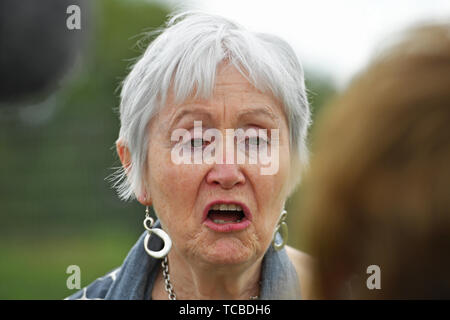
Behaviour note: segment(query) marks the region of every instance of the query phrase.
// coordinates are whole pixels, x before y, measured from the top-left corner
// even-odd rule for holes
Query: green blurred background
[[[87,33],[83,54],[58,90],[41,102],[16,108],[3,108],[0,113],[0,299],[61,299],[75,292],[66,288],[66,268],[73,264],[80,266],[82,287],[121,264],[127,253],[142,232],[143,207],[136,202],[124,203],[119,200],[110,185],[105,179],[119,163],[113,147],[119,128],[118,114],[114,111],[119,105],[118,88],[134,58],[138,57],[142,51],[136,44],[144,32],[162,25],[171,9],[160,4],[141,1],[100,0],[93,3],[88,27],[81,31]],[[327,100],[336,92],[328,76],[305,67],[309,97],[315,117]],[[302,195],[296,193],[287,204],[288,212],[295,213]],[[301,249],[302,245],[291,235],[290,244]],[[296,234],[296,228],[290,223],[290,235]]]

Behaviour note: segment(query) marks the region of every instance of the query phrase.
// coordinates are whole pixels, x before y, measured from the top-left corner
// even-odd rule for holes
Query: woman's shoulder
[[[297,273],[299,279],[302,297],[304,299],[311,299],[312,280],[314,264],[314,259],[308,254],[286,245],[286,251],[291,261],[294,266]]]
[[[104,276],[97,279],[88,285],[77,292],[64,299],[66,300],[104,300],[108,292],[115,280],[119,271],[120,271],[120,267],[113,270]]]

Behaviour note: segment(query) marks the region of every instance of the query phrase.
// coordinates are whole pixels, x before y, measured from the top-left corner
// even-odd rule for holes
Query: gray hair
[[[113,184],[122,200],[129,200],[142,192],[149,137],[146,128],[152,118],[165,103],[169,90],[173,90],[176,103],[181,103],[194,94],[194,98],[207,98],[211,96],[214,88],[217,66],[225,61],[232,65],[253,85],[262,92],[269,92],[281,102],[288,120],[290,135],[290,144],[301,166],[307,166],[308,154],[306,139],[311,116],[304,83],[303,69],[292,48],[284,40],[272,35],[252,32],[237,24],[220,16],[196,12],[186,12],[171,16],[166,25],[135,64],[123,83],[121,94],[120,113],[121,126],[119,136],[131,153],[130,166],[125,170],[121,168],[112,176]]]

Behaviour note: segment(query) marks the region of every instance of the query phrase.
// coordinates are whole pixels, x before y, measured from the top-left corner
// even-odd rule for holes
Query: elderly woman
[[[70,297],[76,299],[295,299],[307,296],[309,256],[285,245],[287,238],[285,202],[299,181],[300,174],[307,162],[306,137],[310,119],[302,68],[290,46],[275,36],[251,32],[222,17],[199,13],[185,13],[172,17],[163,31],[150,45],[134,66],[123,84],[120,110],[121,128],[116,147],[124,169],[115,184],[122,200],[137,199],[145,208],[144,233],[129,253],[122,266]],[[154,221],[149,214],[149,206],[153,207],[158,220]]]

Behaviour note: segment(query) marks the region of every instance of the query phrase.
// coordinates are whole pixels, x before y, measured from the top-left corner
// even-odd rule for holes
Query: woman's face
[[[250,263],[263,256],[272,239],[274,229],[287,196],[290,165],[289,132],[286,119],[280,104],[270,95],[262,93],[253,87],[233,66],[221,66],[218,70],[214,92],[209,100],[189,100],[178,106],[172,104],[173,98],[169,96],[166,106],[152,120],[148,128],[150,137],[146,178],[146,191],[163,226],[173,240],[173,249],[188,260],[213,264],[231,264]],[[229,138],[226,134],[226,129],[266,129],[270,139],[271,129],[277,129],[279,134],[279,150],[278,165],[278,170],[271,174],[261,175],[261,167],[269,167],[260,163],[250,165],[247,150],[238,147],[237,142],[231,146],[224,140]],[[192,134],[192,139],[187,142],[188,147],[195,146],[203,151],[209,143],[201,139],[194,138],[194,121],[201,121],[203,131],[213,128],[221,131],[224,141],[221,147],[223,158],[223,164],[218,163],[176,164],[172,156],[172,151],[179,140],[172,141],[171,136],[175,129],[185,129]],[[244,163],[235,160],[226,164],[226,153],[233,149],[236,155],[240,152],[247,155]],[[251,138],[244,141],[244,145],[258,145],[258,139]],[[271,152],[275,152],[273,145],[269,145]],[[235,204],[230,206],[224,206],[219,204]]]

